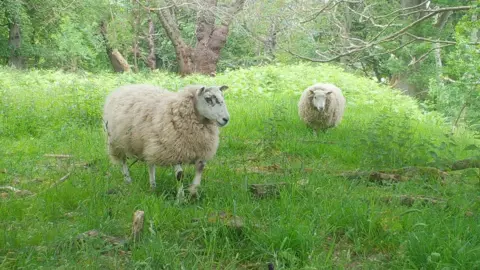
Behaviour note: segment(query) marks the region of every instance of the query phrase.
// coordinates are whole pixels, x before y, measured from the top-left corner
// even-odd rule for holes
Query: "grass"
[[[468,131],[460,131],[454,136],[445,135],[449,129],[439,114],[421,112],[413,100],[363,78],[359,78],[327,65],[317,66],[271,66],[226,72],[214,78],[195,76],[182,79],[170,74],[67,74],[45,71],[18,72],[1,68],[0,101],[0,186],[12,186],[35,193],[28,197],[4,191],[0,200],[0,268],[11,269],[265,269],[270,262],[278,269],[313,269],[336,268],[381,269],[434,269],[441,268],[480,269],[479,180],[476,169],[453,172],[444,180],[431,176],[415,177],[407,182],[376,184],[363,179],[351,180],[335,175],[340,172],[430,165],[444,168],[447,162],[474,155],[464,148],[476,142]],[[226,98],[232,122],[221,131],[221,142],[216,157],[206,165],[199,201],[175,205],[175,182],[172,168],[157,169],[158,192],[152,193],[149,188],[147,167],[141,162],[131,167],[133,184],[124,184],[119,167],[111,164],[106,154],[105,139],[99,120],[103,97],[116,86],[133,82],[149,82],[175,89],[190,82],[228,84],[230,88]],[[301,91],[315,81],[331,81],[342,88],[349,103],[342,125],[317,138],[297,117],[296,104]],[[288,182],[277,198],[256,199],[247,189],[247,184]],[[138,243],[128,242],[134,210],[143,209],[146,214],[144,235]],[[238,215],[244,223],[242,229],[231,228],[213,217],[223,212],[227,216]],[[425,196],[436,199],[438,203],[402,203],[398,196]],[[94,237],[79,240],[77,235],[94,229],[120,240],[112,241]],[[48,158],[44,154],[71,154],[72,158]],[[187,167],[185,185],[193,178],[194,168]],[[69,177],[62,183],[53,184],[68,173]]]

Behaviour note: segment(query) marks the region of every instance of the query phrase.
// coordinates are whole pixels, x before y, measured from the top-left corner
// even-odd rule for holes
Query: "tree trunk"
[[[127,61],[121,54],[117,49],[113,49],[113,50],[110,56],[110,60],[116,72],[128,72],[130,71],[130,67]]]
[[[226,43],[226,39],[229,31],[228,26],[221,25],[218,28],[213,25],[204,26],[205,22],[198,22],[197,25],[197,29],[201,29],[205,31],[201,34],[197,32],[197,44],[194,51],[194,72],[214,76],[216,72],[216,68],[219,58],[221,49],[223,48]]]
[[[13,67],[20,68],[25,68],[25,60],[21,53],[20,49],[22,44],[22,40],[21,29],[18,19],[14,18],[12,22],[8,24],[9,28],[9,35],[8,46],[10,49],[10,55],[8,61],[8,65]]]
[[[222,15],[226,14],[220,25],[216,25],[215,17],[221,14],[217,11],[217,0],[205,0],[198,6],[196,35],[197,43],[193,49],[185,43],[182,37],[172,9],[162,9],[158,10],[157,14],[162,25],[165,30],[167,35],[172,42],[175,50],[179,67],[179,72],[182,76],[194,73],[199,73],[214,76],[221,51],[225,45],[229,31],[229,27],[234,17],[243,7],[245,0],[236,0],[226,11],[222,11]]]
[[[409,13],[413,11],[424,9],[425,11],[427,3],[427,2],[423,0],[401,0],[401,5],[402,9],[404,9],[408,8],[409,9],[405,11],[405,13]],[[415,19],[417,19],[425,15],[423,12],[418,12],[420,13],[415,13],[412,15],[411,16]],[[423,3],[422,2],[426,2],[422,5],[421,6],[419,5]],[[412,8],[415,7],[417,8]]]
[[[179,68],[178,72],[183,76],[190,74],[194,72],[192,57],[192,48],[185,43],[182,37],[176,21],[174,17],[171,9],[162,9],[157,12],[157,15],[167,35],[171,41],[174,47]]]
[[[473,28],[471,33],[470,40],[472,43],[476,43],[478,40],[478,35],[479,29],[477,28]],[[478,17],[476,13],[472,15],[472,23],[475,23],[477,21]]]
[[[132,18],[133,40],[132,44],[133,60],[133,69],[136,74],[139,70],[138,65],[138,57],[140,56],[139,37],[140,16],[139,12],[138,3],[139,5],[138,0],[132,0],[132,14],[133,18]],[[135,4],[137,4],[136,8]]]
[[[352,19],[351,17],[351,13],[349,9],[349,3],[345,3],[345,5],[342,13],[343,15],[342,21],[338,20],[339,27],[341,24],[340,34],[340,38],[342,42],[342,47],[347,49],[350,45],[350,37],[351,23]],[[347,65],[350,57],[348,56],[344,56],[339,59],[342,64]],[[337,9],[337,7],[334,8]]]
[[[441,44],[439,43],[434,43],[433,45],[435,50],[434,51],[434,56],[435,58],[437,79],[441,84],[441,76],[443,72],[443,66],[441,56]],[[436,23],[434,25],[439,31],[440,32],[444,27],[448,20],[450,16],[453,12],[449,11],[450,12],[444,12],[438,15],[436,19],[437,19]]]
[[[276,24],[277,23],[273,22],[272,23],[270,26],[269,32],[267,37],[265,38],[264,45],[264,49],[267,55],[273,59],[275,59],[275,52],[277,41],[277,35],[278,31],[277,30]]]
[[[440,43],[435,43],[433,44],[434,48],[434,54],[436,66],[437,72],[436,70],[437,75],[437,79],[440,79],[442,73],[443,63],[442,65],[441,52],[441,47]]]
[[[100,27],[100,31],[105,43],[106,52],[109,58],[111,64],[115,72],[126,72],[130,71],[130,67],[129,67],[128,63],[120,53],[118,50],[112,48],[108,41],[107,36],[107,32],[106,25],[104,21],[102,21]]]
[[[155,42],[154,38],[155,30],[153,22],[151,18],[149,18],[148,21],[148,34],[147,39],[148,41],[149,53],[147,57],[147,63],[148,67],[152,70],[156,69],[156,63],[155,46]]]

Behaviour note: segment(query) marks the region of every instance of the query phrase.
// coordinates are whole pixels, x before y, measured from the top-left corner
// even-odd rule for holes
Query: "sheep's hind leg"
[[[183,170],[180,164],[178,164],[174,166],[176,179],[177,179],[177,198],[176,196],[177,203],[179,203],[183,202],[185,196],[184,193],[184,189],[182,180],[183,176]]]
[[[149,166],[148,171],[149,169],[149,180],[151,189],[154,190],[156,189],[155,171],[155,166],[156,165],[152,164],[147,165]]]
[[[190,186],[188,190],[189,190],[190,194],[192,197],[196,197],[197,195],[197,189],[200,185],[201,183],[201,179],[204,168],[206,164],[206,162],[202,160],[200,160],[195,163],[196,170],[193,182]]]
[[[127,183],[131,183],[132,181],[129,171],[129,168],[127,164],[127,160],[125,159],[123,159],[122,162],[122,173],[124,177],[125,182]]]

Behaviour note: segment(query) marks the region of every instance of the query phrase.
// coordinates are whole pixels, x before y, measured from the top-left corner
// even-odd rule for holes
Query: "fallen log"
[[[249,191],[253,193],[254,196],[258,198],[273,197],[278,197],[280,194],[280,190],[281,188],[286,186],[287,183],[283,182],[278,182],[280,183],[276,183],[256,184],[250,184],[249,187]]]
[[[408,179],[409,178],[396,174],[378,172],[372,171],[374,172],[357,171],[353,171],[355,172],[345,172],[340,174],[340,176],[342,176],[348,179],[354,180],[355,179],[367,179],[372,182],[381,182],[385,181],[400,182],[407,181]]]
[[[337,175],[342,176],[348,179],[367,179],[372,182],[382,182],[386,181],[397,182],[402,182],[410,180],[411,178],[418,177],[430,178],[431,177],[445,179],[448,175],[447,173],[436,168],[432,167],[405,167],[403,168],[386,170],[372,171],[357,171],[343,172]]]
[[[67,154],[45,154],[44,157],[60,158],[71,158],[74,156]]]
[[[419,195],[415,196],[416,195],[402,195],[398,196],[386,196],[381,198],[382,202],[389,203],[393,201],[391,200],[398,199],[401,205],[412,207],[415,202],[419,202],[423,205],[429,204],[438,205],[436,204],[446,203],[446,201],[442,199],[433,198]]]
[[[14,192],[15,195],[20,196],[27,196],[34,195],[34,193],[30,191],[26,190],[21,190],[11,186],[0,186],[0,190],[5,190],[9,191]],[[8,192],[6,196],[3,192],[2,194],[2,198],[6,198],[8,194]]]
[[[454,162],[451,167],[452,170],[461,170],[469,168],[480,168],[480,159],[470,158],[466,159],[460,160]]]

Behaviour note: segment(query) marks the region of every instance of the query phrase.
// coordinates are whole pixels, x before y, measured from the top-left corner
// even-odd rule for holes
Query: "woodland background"
[[[419,99],[430,109],[441,111],[451,118],[461,118],[469,123],[479,116],[478,81],[479,76],[478,25],[478,2],[445,0],[431,1],[412,0],[390,1],[349,0],[295,1],[280,0],[276,1],[247,0],[221,1],[85,0],[37,1],[3,0],[0,4],[0,64],[25,69],[37,68],[95,72],[108,70],[141,72],[158,69],[186,74],[197,73],[210,75],[230,69],[275,63],[292,63],[302,59],[306,61],[340,63],[349,70],[394,86]]]
[[[0,0],[0,269],[276,269],[480,269],[480,60],[479,29],[480,1],[358,0],[174,0]],[[221,130],[219,152],[206,166],[198,200],[175,203],[176,183],[172,168],[157,168],[157,191],[149,190],[147,166],[142,161],[131,165],[132,185],[124,184],[120,168],[109,161],[101,115],[105,96],[119,86],[133,83],[150,83],[175,91],[188,84],[229,85],[224,97],[232,120]],[[317,136],[298,118],[297,103],[303,90],[316,82],[330,82],[341,88],[348,102],[341,125]],[[132,214],[139,209],[145,213],[142,233],[134,233]],[[192,180],[194,169],[186,165],[184,184]]]

